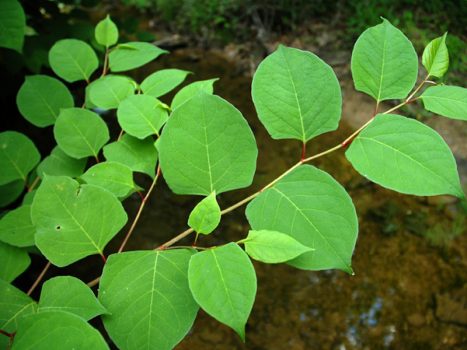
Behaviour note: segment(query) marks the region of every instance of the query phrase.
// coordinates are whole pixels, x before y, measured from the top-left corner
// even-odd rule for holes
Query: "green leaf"
[[[50,155],[44,158],[37,168],[37,173],[40,178],[43,178],[45,174],[55,176],[62,176],[77,177],[81,175],[84,171],[87,162],[87,158],[78,159],[70,157],[57,146],[52,150]]]
[[[5,185],[0,185],[0,208],[8,205],[12,203],[21,195],[23,191],[25,186],[25,182],[22,180],[16,180],[9,183],[3,184]]]
[[[402,99],[407,96],[415,84],[418,72],[418,60],[417,55],[411,43],[403,33],[392,25],[392,24],[384,18],[382,23],[368,29],[363,32],[356,42],[352,53],[351,66],[352,75],[356,90],[366,93],[371,96],[379,102],[384,100],[395,99]]]
[[[109,144],[104,147],[104,155],[107,161],[114,161],[126,165],[135,172],[139,172],[147,174],[153,179],[155,176],[155,170],[158,157],[157,152],[154,146],[154,140],[150,137],[143,140],[140,140],[129,135],[125,134],[120,140]]]
[[[256,143],[252,132],[242,115],[234,106],[217,96],[201,93],[192,98],[174,111],[168,121],[160,139],[159,150],[160,162],[164,177],[172,191],[178,194],[190,194],[209,195],[214,191],[218,194],[231,190],[249,186],[252,181],[256,166],[257,150]]]
[[[77,159],[92,156],[97,157],[99,150],[106,144],[109,139],[109,132],[106,124],[99,115],[86,109],[78,108],[62,109],[54,127],[54,135],[59,147],[69,156]]]
[[[243,341],[245,341],[245,326],[254,303],[257,286],[255,270],[250,260],[244,251],[236,243],[230,243],[221,247],[210,249],[194,255],[190,261],[188,272],[189,286],[194,298],[204,311],[222,323],[227,325],[236,331]]]
[[[141,88],[144,94],[152,96],[157,98],[166,94],[171,91],[183,82],[187,76],[191,72],[183,70],[177,69],[164,69],[156,72],[148,76],[144,80],[141,84]]]
[[[61,108],[69,108],[74,106],[73,98],[69,90],[61,81],[51,77],[43,75],[35,75],[33,76],[27,76],[18,93],[16,101],[20,112],[26,120],[38,127],[43,127],[55,124]]]
[[[15,0],[2,0],[0,3],[0,47],[3,47],[15,50],[21,53],[22,51],[24,40],[26,24],[26,20],[24,11],[20,3]]]
[[[42,312],[24,317],[20,319],[18,330],[15,336],[12,350],[24,350],[28,349],[35,350],[48,350],[75,349],[83,349],[104,350],[109,348],[101,334],[91,326],[82,318],[71,313],[60,311],[52,311],[48,312]]]
[[[151,135],[155,135],[159,136],[159,131],[168,119],[168,113],[159,100],[151,96],[143,95],[135,95],[127,98],[122,102],[118,108],[117,113],[118,121],[123,130],[129,134],[140,139],[143,139]]]
[[[31,205],[23,205],[9,212],[0,219],[0,240],[11,245],[18,247],[26,247],[34,245],[34,236],[36,231],[31,219]]]
[[[155,59],[162,54],[168,53],[169,51],[163,50],[152,44],[143,42],[128,42],[130,43],[120,44],[109,53],[109,67],[112,72],[119,72],[134,69],[144,65]]]
[[[302,165],[294,170],[269,189],[265,190],[247,206],[246,213],[249,222],[253,230],[268,230],[277,231],[289,235],[300,243],[315,250],[303,254],[287,263],[301,269],[314,270],[339,269],[352,274],[351,259],[358,233],[358,222],[354,206],[351,199],[342,186],[327,173],[309,165]]]
[[[31,262],[30,258],[26,250],[16,247],[10,245],[2,242],[0,242],[0,279],[1,279],[7,282],[11,282],[28,268]]]
[[[66,81],[71,83],[76,81],[83,80],[89,81],[91,75],[98,67],[98,59],[92,47],[83,41],[75,39],[63,39],[56,42],[49,51],[49,62],[53,72]]]
[[[447,70],[449,66],[449,55],[448,50],[446,44],[446,40],[447,32],[441,37],[439,37],[433,40],[425,47],[422,58],[422,64],[427,69],[428,75],[440,78],[444,75]]]
[[[313,251],[314,249],[303,245],[289,235],[275,231],[267,230],[250,230],[247,238],[241,241],[245,246],[245,250],[249,256],[256,260],[266,263],[282,263],[296,258],[302,254]]]
[[[151,349],[166,350],[171,349],[181,341],[191,328],[195,319],[199,307],[194,300],[188,286],[187,273],[189,260],[193,253],[188,250],[167,250],[165,251],[136,251],[111,255],[105,265],[99,288],[99,299],[110,314],[102,317],[106,329],[111,338],[119,348],[128,350],[135,349]]]
[[[221,218],[221,211],[216,199],[216,194],[217,193],[213,192],[197,204],[190,214],[188,221],[188,225],[192,228],[198,233],[205,234],[209,234],[219,225]]]
[[[110,109],[117,108],[122,101],[129,96],[134,94],[135,88],[135,83],[130,78],[122,76],[113,75],[109,75],[100,78],[92,83],[89,88],[88,97],[93,105],[103,109]]]
[[[454,86],[447,86],[443,85],[441,86],[434,86],[426,89],[421,96],[425,109],[439,115],[447,117],[467,121],[467,89],[462,87]]]
[[[265,59],[259,66],[254,76],[252,86],[252,96],[260,120],[274,139],[298,139],[305,143],[312,138],[323,133],[337,129],[341,113],[342,99],[339,83],[331,67],[311,52],[286,47],[281,45],[276,51]]]
[[[450,194],[459,197],[463,197],[455,161],[450,149],[439,134],[427,126],[415,120],[396,115],[380,115],[376,116],[375,120],[356,137],[346,152],[346,157],[357,171],[370,180],[384,187],[403,193],[424,196]]]
[[[19,179],[26,181],[28,173],[37,165],[40,159],[40,154],[32,141],[26,136],[15,131],[5,131],[0,134],[0,185],[3,185]]]
[[[40,186],[40,181],[39,183],[34,190],[26,192],[24,196],[22,201],[22,205],[32,205],[32,202],[34,197],[37,190],[37,187]]]
[[[116,44],[118,40],[119,35],[117,26],[115,24],[107,14],[105,19],[101,20],[97,25],[95,29],[95,38],[98,43],[108,48],[109,47]]]
[[[38,312],[63,311],[71,313],[81,317],[87,321],[99,315],[107,313],[105,309],[96,298],[92,290],[82,281],[72,276],[59,276],[48,280],[42,286],[38,308]]]
[[[112,193],[117,197],[122,198],[126,196],[135,189],[132,170],[126,165],[116,162],[103,162],[95,165],[88,169],[80,178],[89,184],[104,188]]]
[[[73,179],[66,177],[61,177],[46,176],[34,197],[31,214],[32,220],[37,230],[35,239],[37,247],[53,264],[60,267],[68,265],[90,255],[103,253],[103,248],[127,222],[127,216],[121,204],[115,196],[108,191],[92,185],[81,185]]]
[[[209,94],[213,94],[213,86],[216,81],[220,79],[215,78],[213,79],[198,81],[194,82],[184,87],[179,91],[177,93],[174,97],[171,104],[171,109],[174,110],[201,92]]]

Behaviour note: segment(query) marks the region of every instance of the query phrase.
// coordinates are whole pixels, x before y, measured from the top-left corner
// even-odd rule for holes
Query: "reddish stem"
[[[301,160],[299,161],[303,162],[303,161],[306,157],[306,144],[304,141],[302,144],[302,149]]]

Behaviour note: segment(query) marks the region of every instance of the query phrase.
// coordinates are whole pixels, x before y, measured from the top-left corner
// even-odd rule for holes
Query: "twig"
[[[26,294],[30,296],[41,281],[51,265],[50,261],[48,261],[44,268],[35,281]]]

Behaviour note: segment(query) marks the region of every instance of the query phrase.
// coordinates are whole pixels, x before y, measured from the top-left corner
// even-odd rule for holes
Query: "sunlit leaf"
[[[141,88],[144,94],[149,95],[155,97],[159,97],[164,95],[172,90],[182,83],[190,72],[178,69],[164,69],[155,72],[144,79],[144,80],[141,84]]]
[[[425,47],[422,58],[422,62],[427,71],[429,76],[433,76],[439,78],[443,76],[447,70],[449,66],[449,55],[448,50],[446,44],[446,40],[447,32],[441,37],[439,37],[433,40]]]
[[[462,87],[454,86],[446,86],[435,86],[427,88],[421,96],[425,108],[430,111],[436,114],[454,119],[464,120],[467,121],[467,89]]]
[[[59,176],[63,176],[76,177],[80,176],[83,172],[87,162],[87,158],[78,159],[70,157],[57,146],[52,150],[50,155],[43,159],[37,168],[37,173],[42,179],[46,173],[48,175]]]
[[[135,185],[133,181],[133,177],[132,170],[126,165],[116,162],[103,162],[95,165],[88,169],[80,178],[89,184],[104,188],[112,193],[117,197],[122,198],[126,196],[135,189]]]
[[[1,279],[7,282],[12,282],[15,278],[21,274],[27,269],[31,262],[30,258],[26,250],[16,247],[10,245],[2,242],[0,242],[0,279]]]
[[[188,221],[188,225],[192,228],[198,233],[205,234],[209,234],[219,225],[221,217],[221,211],[216,199],[216,194],[217,193],[213,192],[196,205],[190,214]]]
[[[163,50],[152,44],[144,42],[129,42],[127,43],[117,45],[116,48],[111,51],[109,57],[109,67],[112,72],[118,72],[125,71],[140,67],[155,59],[162,54],[169,53],[165,50]]]
[[[95,36],[97,43],[98,43],[104,46],[109,47],[117,43],[119,34],[118,33],[118,29],[114,22],[113,22],[108,14],[105,19],[101,20],[97,25],[95,29]]]
[[[89,88],[88,97],[94,106],[104,109],[110,109],[117,108],[122,101],[129,96],[134,94],[135,86],[134,82],[128,77],[113,75],[109,75],[100,78],[92,83]]]
[[[171,109],[174,110],[179,107],[184,103],[201,92],[212,94],[213,92],[213,86],[216,81],[220,79],[215,78],[213,79],[198,81],[194,82],[184,87],[179,91],[177,93],[174,97],[171,104]]]
[[[26,247],[34,245],[34,236],[36,231],[31,219],[31,205],[23,205],[9,212],[0,219],[0,240],[11,245],[19,247]]]

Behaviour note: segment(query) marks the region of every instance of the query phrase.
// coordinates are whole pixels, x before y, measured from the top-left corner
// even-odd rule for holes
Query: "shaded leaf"
[[[24,41],[26,22],[25,14],[20,2],[13,0],[2,0],[0,3],[0,28],[2,28],[0,32],[0,47],[3,47],[15,50],[21,53],[22,51]]]
[[[126,196],[135,189],[135,185],[133,181],[133,177],[132,170],[126,165],[116,162],[103,162],[95,165],[88,169],[80,178],[89,184],[104,188],[112,193],[117,197],[122,198]]]
[[[34,245],[34,236],[36,231],[31,219],[31,205],[23,205],[9,212],[0,219],[0,240],[11,245],[18,247],[26,247]]]
[[[178,69],[162,69],[153,73],[144,79],[144,80],[141,84],[141,88],[144,94],[152,96],[157,98],[166,94],[171,91],[183,82],[187,76],[191,72]]]
[[[216,81],[220,79],[215,78],[213,79],[198,81],[194,82],[184,87],[179,91],[177,93],[174,97],[171,104],[171,109],[174,110],[179,107],[190,99],[198,94],[198,93],[203,92],[209,94],[213,94],[213,86]]]
[[[214,192],[205,197],[201,202],[197,204],[190,214],[188,221],[188,225],[195,230],[195,232],[203,234],[209,234],[219,225],[221,218],[221,211],[216,199],[216,193]]]
[[[58,176],[63,176],[76,177],[80,176],[83,172],[87,162],[87,158],[78,159],[70,157],[57,146],[52,150],[50,155],[43,159],[37,168],[37,173],[40,178],[43,178],[45,174],[49,175]]]
[[[467,89],[462,87],[454,86],[434,86],[426,89],[421,96],[425,109],[437,114],[454,119],[467,120]]]
[[[12,203],[21,195],[23,191],[25,186],[25,182],[22,180],[16,180],[9,183],[3,184],[5,185],[0,185],[0,208],[8,205]]]
[[[135,84],[130,78],[122,76],[113,75],[109,75],[100,78],[92,83],[89,88],[88,95],[91,103],[95,106],[104,109],[110,109],[117,108],[122,101],[129,96],[134,94]]]
[[[153,60],[162,54],[169,53],[165,50],[163,50],[152,44],[144,42],[127,42],[129,43],[120,44],[109,53],[109,67],[112,72],[118,72],[125,71],[140,67]]]
[[[16,247],[10,245],[2,242],[0,242],[0,279],[1,279],[7,282],[11,282],[28,268],[31,262],[30,258],[26,250]]]

